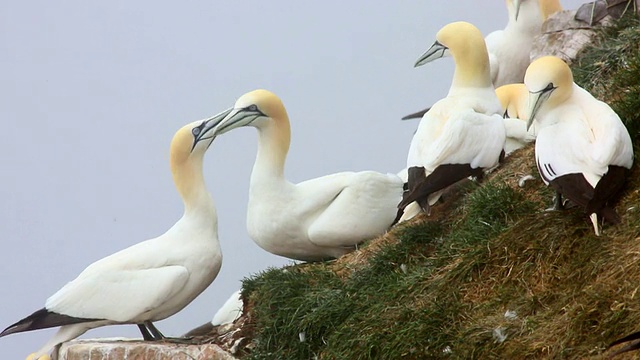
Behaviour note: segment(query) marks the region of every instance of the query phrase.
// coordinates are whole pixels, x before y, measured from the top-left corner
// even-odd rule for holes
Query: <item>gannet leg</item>
[[[160,332],[151,321],[145,321],[144,324],[150,332],[153,337],[153,341],[168,341],[176,343],[190,344],[192,337],[167,337]]]
[[[554,200],[554,203],[552,207],[546,210],[549,211],[556,211],[563,210],[564,208],[564,204],[562,199],[562,195],[560,192],[556,191],[556,194],[553,200]]]
[[[138,327],[143,337],[143,340],[146,341],[151,341],[156,340],[154,337],[145,326],[144,324],[137,324]]]
[[[152,337],[152,340],[162,340],[166,338],[155,326],[151,321],[145,321],[144,324],[148,330],[148,331]]]

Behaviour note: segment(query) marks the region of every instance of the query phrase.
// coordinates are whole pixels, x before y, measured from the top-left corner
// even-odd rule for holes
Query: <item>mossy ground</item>
[[[608,343],[640,327],[640,171],[634,167],[625,191],[615,206],[623,221],[617,226],[605,226],[603,236],[595,237],[589,219],[577,208],[560,211],[544,211],[551,205],[552,193],[539,179],[533,158],[533,146],[515,153],[480,185],[469,182],[457,187],[431,214],[395,227],[391,232],[366,244],[359,250],[332,262],[291,266],[283,269],[271,269],[244,280],[243,297],[249,300],[249,329],[245,334],[253,340],[253,347],[247,357],[258,359],[406,359],[444,358],[448,359],[535,358],[603,358]],[[640,31],[637,20],[627,20],[623,25],[607,30],[600,41],[585,52],[574,66],[576,82],[608,102],[621,115],[637,146],[640,130]],[[518,179],[527,173],[537,177],[522,188],[518,186]]]

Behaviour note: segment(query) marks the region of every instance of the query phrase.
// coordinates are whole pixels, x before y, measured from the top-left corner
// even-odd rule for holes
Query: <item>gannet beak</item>
[[[210,134],[209,136],[205,136],[220,123],[233,109],[231,108],[224,111],[209,118],[202,120],[202,123],[197,127],[193,129],[194,140],[191,151],[194,149],[198,142],[202,140],[214,138],[216,133]]]
[[[535,92],[529,92],[528,107],[527,116],[528,114],[527,127],[527,132],[531,126],[535,116],[538,112],[545,101],[549,98],[551,94],[556,88],[550,83],[547,87],[542,90]]]
[[[515,16],[515,20],[517,21],[519,14],[520,8],[522,1],[523,0],[513,0],[513,3],[515,7],[516,11]]]
[[[223,134],[235,128],[251,125],[252,122],[261,117],[267,117],[256,105],[251,105],[246,107],[232,109],[222,121],[218,124],[214,130],[214,136]]]
[[[444,57],[448,52],[448,48],[436,40],[433,45],[416,61],[414,67],[418,67],[437,59]]]

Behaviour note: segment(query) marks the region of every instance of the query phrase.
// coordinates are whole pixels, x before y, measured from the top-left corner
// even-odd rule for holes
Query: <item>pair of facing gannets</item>
[[[145,340],[161,340],[165,338],[152,323],[173,315],[185,307],[212,283],[221,268],[222,256],[218,239],[217,214],[213,201],[205,186],[203,174],[203,157],[214,138],[210,130],[227,115],[228,111],[205,120],[191,123],[178,130],[171,143],[170,154],[170,166],[176,188],[184,203],[184,214],[169,230],[159,237],[144,241],[97,261],[90,265],[75,279],[68,283],[47,300],[44,307],[5,329],[0,337],[15,333],[60,326],[59,331],[38,351],[30,355],[28,359],[49,359],[48,353],[63,342],[73,339],[93,328],[116,324],[136,324]]]
[[[343,172],[311,180],[295,185],[284,179],[284,165],[290,141],[289,123],[286,111],[279,98],[266,90],[256,90],[241,97],[233,108],[206,120],[194,122],[180,129],[172,140],[170,163],[176,187],[184,202],[185,210],[183,217],[163,235],[135,245],[91,264],[77,278],[66,285],[47,300],[44,308],[10,326],[1,333],[0,337],[15,333],[60,326],[58,333],[29,359],[48,359],[47,353],[63,342],[76,338],[90,329],[113,324],[137,324],[145,340],[160,340],[165,338],[152,323],[173,315],[187,305],[215,279],[221,267],[222,256],[218,240],[216,208],[205,186],[202,171],[204,154],[216,136],[237,127],[254,126],[259,130],[259,148],[251,179],[248,225],[249,233],[257,244],[272,253],[299,260],[319,260],[338,257],[354,249],[357,244],[384,233],[397,218],[396,206],[402,197],[403,181],[395,175],[372,172]]]
[[[184,216],[163,235],[128,248],[96,262],[47,300],[45,307],[4,330],[0,336],[44,328],[62,326],[57,334],[30,359],[45,359],[51,349],[95,327],[117,324],[137,324],[145,340],[157,340],[165,338],[152,323],[179,312],[217,277],[222,258],[217,236],[216,209],[204,185],[202,170],[203,156],[215,137],[238,127],[254,126],[259,134],[258,152],[251,177],[247,228],[253,240],[269,252],[298,260],[319,260],[344,255],[364,240],[383,234],[397,219],[396,205],[413,207],[404,213],[407,218],[422,210],[428,211],[446,187],[470,175],[481,177],[484,170],[497,166],[502,154],[507,130],[501,116],[503,110],[491,83],[488,54],[479,30],[469,23],[460,22],[447,25],[437,33],[437,42],[419,59],[418,64],[428,63],[449,51],[457,64],[449,94],[425,114],[413,139],[408,157],[409,175],[408,191],[403,194],[403,181],[394,175],[371,172],[345,172],[293,184],[284,179],[284,166],[290,142],[290,125],[284,105],[276,95],[265,90],[252,91],[240,97],[233,108],[209,119],[192,123],[179,130],[172,141],[170,162],[176,188],[185,202]],[[561,59],[546,56],[529,65],[524,81],[532,100],[523,117],[540,125],[535,157],[543,180],[557,191],[560,205],[562,195],[585,209],[592,219],[595,231],[599,233],[598,218],[613,222],[619,218],[608,202],[621,188],[633,160],[630,137],[617,115],[607,106],[573,83],[571,71]],[[522,87],[517,87],[514,104],[504,104],[507,113],[521,114]]]

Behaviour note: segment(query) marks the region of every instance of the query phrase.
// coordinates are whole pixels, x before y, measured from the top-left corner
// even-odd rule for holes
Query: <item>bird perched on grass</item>
[[[523,83],[524,75],[530,61],[530,54],[534,38],[540,33],[542,24],[551,14],[563,10],[558,0],[505,0],[508,13],[508,23],[504,29],[495,31],[486,36],[485,40],[489,58],[491,73],[491,80],[495,88],[514,83]],[[404,116],[402,120],[421,118],[429,109],[429,108]]]
[[[591,94],[574,83],[571,70],[567,64],[557,57],[547,56],[533,61],[525,74],[525,84],[530,94],[529,110],[527,115],[529,127],[534,121],[539,125],[535,151],[536,160],[539,172],[545,184],[552,186],[556,191],[555,209],[563,208],[562,196],[583,208],[590,218],[596,235],[600,235],[599,218],[614,224],[621,220],[609,202],[623,187],[627,174],[633,163],[633,151],[630,135],[618,115],[605,103],[594,98]]]
[[[231,113],[217,125],[212,134],[220,135],[238,127],[251,126],[258,130],[258,151],[250,180],[247,226],[249,235],[260,247],[274,254],[293,259],[308,261],[315,261],[339,257],[355,249],[357,244],[385,233],[397,218],[396,206],[402,195],[404,182],[397,176],[370,171],[337,173],[294,184],[286,180],[284,173],[285,160],[290,146],[290,126],[288,114],[281,100],[274,94],[266,90],[256,90],[245,94],[238,99]]]
[[[443,27],[436,35],[436,41],[416,62],[417,67],[441,57],[450,51],[456,65],[452,83],[447,97],[440,100],[424,115],[412,140],[407,160],[408,176],[408,189],[398,207],[405,212],[401,220],[409,219],[422,211],[429,212],[429,208],[438,200],[445,188],[469,176],[482,177],[484,170],[498,165],[505,141],[505,127],[501,116],[502,110],[490,79],[488,54],[480,31],[469,22],[454,22]]]
[[[97,261],[90,265],[77,277],[47,299],[44,307],[5,329],[0,337],[15,333],[60,326],[59,331],[38,351],[30,355],[27,359],[49,359],[48,352],[62,343],[75,338],[92,328],[117,324],[136,324],[146,340],[161,340],[166,338],[152,323],[173,315],[185,307],[213,282],[221,268],[222,256],[218,239],[217,214],[213,201],[206,188],[202,171],[204,154],[213,140],[211,125],[217,124],[229,112],[225,112],[206,120],[194,122],[183,127],[176,133],[171,143],[170,164],[175,185],[184,203],[184,214],[167,232],[160,236],[137,244]]]

